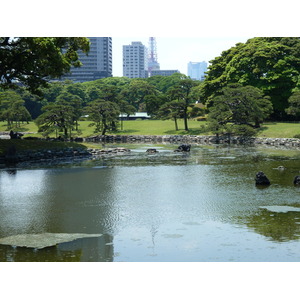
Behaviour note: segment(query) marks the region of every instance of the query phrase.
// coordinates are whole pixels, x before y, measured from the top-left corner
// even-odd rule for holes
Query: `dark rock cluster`
[[[130,152],[130,149],[128,149],[120,147],[115,147],[117,148],[98,149],[87,149],[88,152],[92,155],[96,155],[96,156],[100,155],[113,154],[119,154],[126,153]]]
[[[264,173],[265,172],[259,171],[256,175],[255,179],[256,183],[256,185],[270,185],[270,181]]]

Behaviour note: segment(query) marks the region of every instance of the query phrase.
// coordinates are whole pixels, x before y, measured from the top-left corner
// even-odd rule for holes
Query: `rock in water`
[[[24,247],[40,249],[48,247],[54,246],[60,243],[69,242],[77,239],[84,238],[95,237],[99,237],[103,234],[95,234],[73,233],[42,233],[40,234],[24,234],[6,237],[0,239],[0,244],[20,247]]]
[[[298,174],[296,177],[295,175],[294,182],[293,180],[294,185],[300,185],[300,177]]]
[[[149,148],[151,149],[147,149],[146,152],[146,153],[150,154],[156,153],[160,152],[153,148]]]
[[[174,152],[190,152],[191,145],[187,144],[183,144],[179,146],[178,149],[174,150]]]
[[[257,185],[270,185],[270,182],[266,175],[261,171],[257,173],[255,178],[256,184]]]

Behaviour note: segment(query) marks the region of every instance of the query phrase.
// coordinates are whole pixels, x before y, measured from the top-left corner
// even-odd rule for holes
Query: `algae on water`
[[[99,237],[103,234],[95,234],[73,233],[41,233],[39,234],[24,234],[11,236],[0,239],[0,244],[21,247],[33,248],[40,249],[57,245],[57,244],[62,243],[69,242],[77,239],[95,237]]]

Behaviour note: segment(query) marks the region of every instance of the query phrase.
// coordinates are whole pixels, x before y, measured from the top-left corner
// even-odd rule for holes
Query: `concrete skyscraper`
[[[147,48],[140,42],[132,42],[131,45],[123,45],[123,76],[130,78],[147,78],[148,76],[148,69]]]
[[[188,75],[191,79],[198,80],[204,80],[205,74],[205,73],[207,70],[207,62],[203,61],[201,62],[189,62],[188,65]]]
[[[67,74],[61,79],[69,79],[75,82],[80,82],[91,81],[102,78],[111,77],[112,75],[112,37],[89,37],[90,43],[90,50],[87,56],[83,51],[78,51],[79,59],[83,65],[78,68],[72,67],[69,74]]]

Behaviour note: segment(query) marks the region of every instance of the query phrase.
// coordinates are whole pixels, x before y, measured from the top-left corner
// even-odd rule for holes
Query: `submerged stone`
[[[39,234],[24,234],[11,236],[0,239],[0,244],[21,247],[33,248],[40,249],[48,247],[54,246],[61,243],[70,242],[77,239],[84,238],[95,237],[99,237],[103,234],[95,234],[73,233],[41,233]]]
[[[295,175],[294,182],[293,180],[294,185],[300,185],[300,177],[298,174],[296,177]]]
[[[257,173],[255,178],[256,184],[257,185],[270,185],[270,181],[265,174],[261,171]]]

